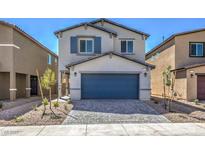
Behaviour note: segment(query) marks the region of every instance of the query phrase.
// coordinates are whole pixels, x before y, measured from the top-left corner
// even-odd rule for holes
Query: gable
[[[53,33],[58,37],[58,35],[62,35],[60,34],[67,31],[70,31],[76,29],[80,27],[83,27],[85,30],[89,27],[91,27],[97,30],[102,31],[106,33],[110,34],[114,36],[117,36],[117,32],[116,34],[115,32],[104,28],[96,25],[93,25],[89,23],[83,23],[79,24],[72,26],[59,30]]]
[[[128,30],[123,28],[109,23],[108,22],[104,22],[102,26],[102,23],[100,22],[96,23],[95,25],[108,29],[113,31],[117,33],[119,37],[122,36],[131,37],[135,37],[133,38],[138,37],[141,39],[143,36],[144,35]]]
[[[116,27],[121,28],[124,30],[131,31],[129,32],[134,32],[135,34],[139,34],[143,36],[145,36],[145,38],[148,38],[149,36],[149,34],[143,32],[130,27],[128,27],[119,23],[106,19],[102,18],[103,19],[98,19],[91,22],[90,23],[97,25],[99,25],[103,27],[104,25],[104,23],[106,23]],[[109,28],[108,26],[107,28]]]

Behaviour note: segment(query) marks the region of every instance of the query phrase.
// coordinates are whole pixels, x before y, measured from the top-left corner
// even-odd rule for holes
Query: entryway
[[[36,96],[38,93],[38,81],[37,76],[31,76],[30,78],[31,92],[31,96]]]
[[[198,75],[197,78],[197,98],[201,100],[205,100],[205,75]]]

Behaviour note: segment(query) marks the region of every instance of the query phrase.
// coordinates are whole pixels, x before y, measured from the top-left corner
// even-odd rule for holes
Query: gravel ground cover
[[[172,112],[168,112],[168,111],[164,109],[164,105],[163,102],[158,102],[150,101],[146,103],[149,105],[159,113],[164,116],[172,122],[177,123],[191,123],[189,122],[200,123],[205,122],[205,120],[201,118],[200,118],[202,114],[205,114],[205,113],[200,111],[201,112],[196,111],[190,112],[192,113],[187,113],[179,112],[179,109],[175,107],[177,106],[172,106]],[[179,106],[182,107],[184,106]]]
[[[48,108],[49,108],[47,105],[47,108],[46,113],[42,119],[41,116],[43,112],[43,105],[41,105],[38,107],[33,108],[32,110],[18,117],[14,118],[10,120],[0,120],[0,126],[19,126],[36,125],[60,125],[65,119],[72,108],[72,104],[69,104],[64,102],[60,102],[59,105],[59,107],[57,108],[52,107],[54,112],[55,112],[58,117],[55,117]]]

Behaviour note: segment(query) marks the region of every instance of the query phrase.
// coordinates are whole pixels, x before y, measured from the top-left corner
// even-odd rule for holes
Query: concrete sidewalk
[[[0,135],[3,136],[93,136],[91,135],[98,136],[135,136],[139,135],[164,136],[187,136],[204,136],[205,134],[205,123],[157,123],[153,124],[149,123],[150,124],[104,124],[82,125],[68,125],[46,126],[27,126],[5,127],[0,127]]]

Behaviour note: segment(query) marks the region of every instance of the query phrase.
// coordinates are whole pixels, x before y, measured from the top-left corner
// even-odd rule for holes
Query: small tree
[[[45,72],[41,78],[40,80],[42,81],[40,82],[43,89],[44,89],[48,90],[49,94],[49,107],[53,114],[56,116],[55,112],[52,110],[52,102],[51,104],[52,96],[52,87],[55,85],[56,81],[55,74],[51,69],[47,68]]]
[[[163,87],[164,91],[163,98],[164,96],[165,109],[169,108],[167,109],[170,111],[171,109],[171,104],[173,100],[176,95],[175,90],[174,92],[175,80],[175,71],[173,74],[171,71],[171,66],[168,66],[163,72],[162,74],[163,78]],[[166,88],[167,90],[167,95],[166,92]],[[168,105],[165,103],[168,102]]]

